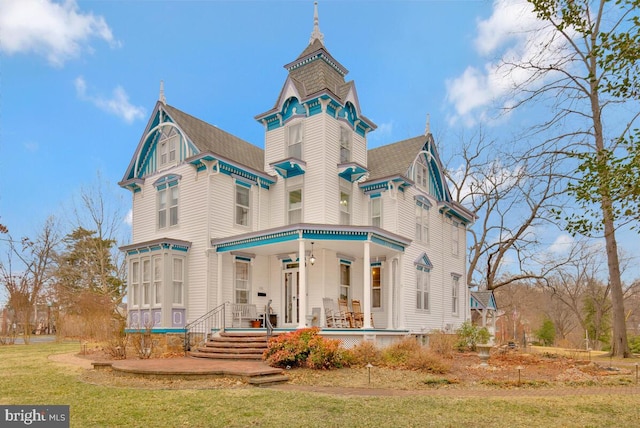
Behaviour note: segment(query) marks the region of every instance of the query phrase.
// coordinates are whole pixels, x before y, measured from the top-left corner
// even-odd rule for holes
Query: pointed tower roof
[[[294,61],[283,66],[289,73],[281,91],[272,109],[255,117],[259,121],[269,124],[269,130],[273,126],[277,127],[282,124],[281,116],[287,116],[283,109],[287,107],[287,100],[294,96],[301,105],[316,98],[333,99],[332,112],[336,112],[349,104],[354,108],[352,113],[341,113],[345,115],[351,115],[351,123],[359,123],[354,126],[361,135],[377,127],[372,121],[361,114],[357,93],[354,82],[344,80],[349,71],[330,54],[324,44],[324,36],[319,30],[318,7],[317,2],[314,2],[314,20],[313,29],[308,45]],[[275,119],[278,114],[281,119]]]

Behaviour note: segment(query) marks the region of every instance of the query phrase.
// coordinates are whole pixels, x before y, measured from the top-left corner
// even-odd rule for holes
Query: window
[[[288,214],[289,224],[301,223],[302,219],[302,189],[297,189],[289,192],[288,203]]]
[[[288,128],[288,157],[294,157],[292,158],[302,159],[303,141],[303,133],[302,122],[298,122],[298,123],[290,125]]]
[[[173,186],[164,186],[158,190],[158,228],[160,229],[177,225],[178,223],[178,186],[174,184]]]
[[[452,299],[452,314],[457,314],[458,312],[459,298],[459,277],[457,276],[452,276],[452,295],[451,293]]]
[[[250,265],[248,261],[240,260],[236,259],[235,264],[235,303],[249,303],[249,267]]]
[[[179,305],[183,304],[183,298],[184,271],[183,267],[184,261],[182,258],[174,258],[173,261],[173,303]]]
[[[371,226],[382,227],[382,201],[380,197],[377,197],[370,200]]]
[[[416,275],[417,309],[426,310],[428,311],[430,308],[429,293],[430,295],[430,272],[427,270],[417,270]]]
[[[350,290],[351,268],[350,264],[340,263],[340,283],[339,298],[341,299],[350,300]]]
[[[452,221],[451,226],[451,237],[452,251],[452,255],[457,256],[459,255],[459,237],[458,222],[454,221]]]
[[[425,159],[423,155],[421,154],[418,159],[415,165],[415,181],[417,186],[427,190],[428,184],[428,167]]]
[[[155,305],[160,305],[162,302],[162,279],[163,261],[161,257],[153,257],[153,299]]]
[[[340,224],[344,225],[348,225],[351,223],[350,218],[350,195],[344,191],[340,191],[340,199],[339,203],[340,207]]]
[[[179,136],[174,127],[165,126],[161,136],[158,150],[159,152],[160,166],[170,165],[175,164],[177,158],[176,153],[176,149],[178,145],[178,140]]]
[[[381,288],[381,266],[372,266],[371,271],[372,279],[371,277],[372,295],[372,308],[381,308],[382,289]]]
[[[416,240],[425,243],[429,243],[429,212],[427,207],[422,204],[418,204],[415,209],[416,215]]]
[[[340,163],[345,163],[351,161],[351,131],[345,127],[340,127]]]
[[[131,280],[130,299],[130,303],[133,307],[139,305],[138,295],[139,289],[139,262],[134,260],[131,264],[131,270],[130,274]]]
[[[249,226],[249,217],[250,209],[249,211],[250,199],[250,188],[249,188],[242,184],[236,184],[235,201],[236,212],[235,219],[235,224],[243,226]]]
[[[142,305],[148,306],[150,303],[150,291],[151,261],[148,259],[142,261]]]

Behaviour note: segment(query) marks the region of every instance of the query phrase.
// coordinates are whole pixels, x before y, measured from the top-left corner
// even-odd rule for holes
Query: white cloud
[[[32,52],[45,57],[52,65],[62,66],[66,60],[78,56],[83,49],[90,49],[88,42],[91,37],[101,39],[112,45],[117,45],[111,30],[103,17],[80,12],[75,0],[67,0],[62,3],[57,3],[52,0],[1,0],[0,5],[0,50],[6,54],[27,53]]]
[[[391,121],[383,123],[378,125],[375,131],[368,135],[368,139],[370,147],[376,146],[382,144],[388,143],[393,135],[393,125],[394,123],[392,119]]]
[[[492,14],[487,20],[479,21],[477,27],[477,35],[474,43],[478,55],[491,58],[482,66],[468,66],[462,74],[446,81],[447,100],[453,107],[455,113],[449,117],[449,123],[454,124],[460,122],[470,127],[481,121],[486,122],[492,120],[487,114],[487,109],[491,107],[507,107],[513,104],[513,100],[509,97],[515,87],[525,84],[531,79],[533,72],[520,68],[501,66],[502,62],[521,64],[530,63],[544,64],[555,63],[560,56],[564,55],[564,41],[558,37],[554,38],[555,32],[536,18],[530,3],[524,0],[494,0]],[[538,81],[533,85],[540,86],[543,81]]]
[[[559,255],[560,254],[566,254],[572,248],[575,243],[575,239],[567,234],[560,234],[550,246],[549,245],[548,251],[553,254]]]
[[[80,99],[90,102],[100,109],[108,113],[112,114],[121,118],[129,124],[138,119],[143,119],[146,114],[144,107],[135,106],[130,103],[128,95],[122,87],[118,86],[114,89],[111,97],[107,98],[88,94],[87,89],[87,84],[83,77],[79,76],[74,80],[74,84],[77,95]]]

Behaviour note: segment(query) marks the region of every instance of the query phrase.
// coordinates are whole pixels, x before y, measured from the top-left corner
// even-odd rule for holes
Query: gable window
[[[160,305],[162,302],[162,278],[163,262],[161,257],[153,257],[153,299],[154,305]]]
[[[351,161],[351,132],[348,128],[344,127],[340,127],[340,163],[345,163]]]
[[[429,243],[429,213],[428,208],[425,204],[419,203],[415,206],[416,230],[416,240],[425,243]]]
[[[183,304],[183,298],[184,290],[183,292],[184,276],[184,258],[173,258],[173,271],[172,275],[173,279],[172,283],[173,289],[173,303],[179,305]]]
[[[373,266],[371,269],[371,280],[372,292],[371,296],[372,300],[372,308],[381,308],[382,290],[381,285],[381,266]]]
[[[452,255],[457,256],[459,255],[459,223],[456,221],[452,221],[451,224],[451,239],[452,251]]]
[[[428,167],[425,159],[422,153],[417,160],[415,164],[415,181],[417,186],[423,189],[427,190],[428,184]]]
[[[249,261],[239,259],[235,259],[235,291],[234,295],[235,303],[249,303],[249,289],[250,291],[249,282],[249,271],[250,265]]]
[[[288,127],[288,147],[287,156],[299,159],[302,159],[303,145],[303,132],[302,121],[297,123],[293,124]]]
[[[349,300],[351,295],[350,293],[351,273],[351,268],[350,264],[345,262],[340,262],[340,282],[339,297],[340,299]]]
[[[459,276],[453,275],[452,277],[451,300],[451,304],[452,314],[458,314],[459,298]]]
[[[420,269],[416,271],[416,290],[417,294],[416,309],[428,311],[430,308],[430,274],[429,270],[424,269]]]
[[[381,197],[376,197],[371,199],[370,200],[371,226],[382,227],[382,201]]]
[[[160,138],[158,145],[158,155],[159,167],[174,165],[177,159],[177,149],[180,137],[176,129],[171,126],[164,126]]]
[[[142,305],[147,306],[150,304],[150,290],[151,268],[151,262],[148,258],[142,261]]]
[[[340,192],[340,199],[339,203],[340,207],[340,224],[347,225],[351,224],[350,211],[350,195],[346,191],[342,190]]]
[[[131,269],[130,273],[131,281],[131,286],[129,298],[129,301],[132,306],[138,306],[139,304],[138,296],[139,288],[139,278],[140,280],[139,271],[139,262],[134,260],[131,264]]]
[[[235,219],[235,224],[243,226],[249,226],[250,202],[250,188],[243,184],[238,183],[236,184],[235,201],[236,212]]]
[[[289,191],[288,198],[288,220],[290,224],[300,223],[302,220],[302,189],[298,189]]]
[[[177,184],[172,186],[163,186],[163,188],[158,188],[158,228],[161,229],[168,227],[174,226],[178,224],[178,197],[179,193]]]

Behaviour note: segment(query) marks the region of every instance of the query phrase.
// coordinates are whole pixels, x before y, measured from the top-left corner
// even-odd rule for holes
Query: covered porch
[[[219,239],[211,239],[211,248],[217,255],[217,291],[216,302],[222,303],[255,305],[257,318],[264,320],[267,314],[267,303],[272,301],[270,315],[275,322],[276,333],[314,326],[321,328],[324,336],[337,337],[346,342],[361,341],[367,335],[406,334],[403,318],[403,299],[401,275],[404,251],[411,241],[406,238],[372,226],[351,226],[308,224],[295,224],[284,227]],[[359,302],[361,307],[361,322],[338,326],[329,321],[331,312],[327,306],[327,299],[337,306],[339,301],[346,301],[348,311],[354,313],[353,300]],[[249,328],[249,323],[233,325],[232,312],[225,324],[241,330]]]

